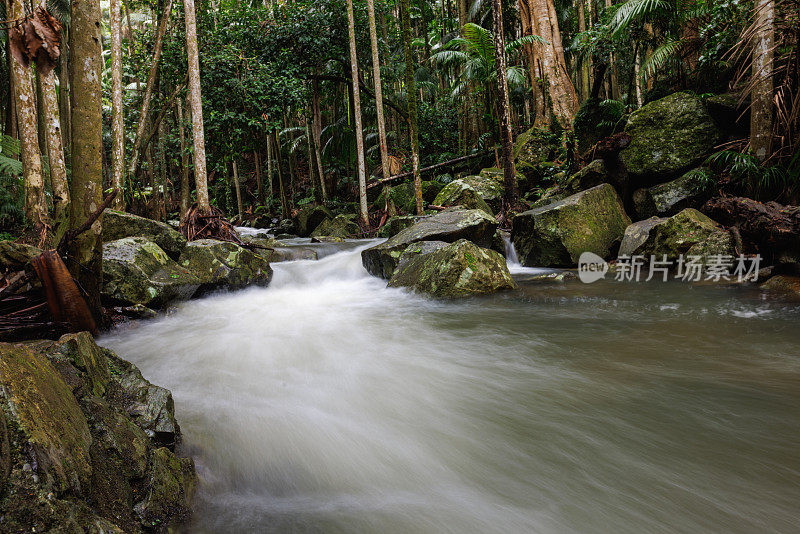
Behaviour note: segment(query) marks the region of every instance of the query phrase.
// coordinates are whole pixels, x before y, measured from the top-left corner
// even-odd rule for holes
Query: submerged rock
[[[187,239],[181,234],[168,224],[127,213],[113,210],[105,210],[103,214],[103,222],[102,235],[104,243],[128,237],[143,237],[155,243],[171,257],[177,258],[187,243]]]
[[[383,243],[362,251],[362,261],[367,271],[373,275],[388,279],[393,274],[402,253],[410,244],[421,241],[440,241],[453,242],[460,239],[468,239],[481,246],[490,247],[497,224],[496,220],[483,211],[453,208],[423,219],[412,226],[403,230]]]
[[[513,242],[521,263],[526,266],[547,267],[569,267],[577,265],[579,256],[584,252],[592,252],[604,258],[609,257],[622,239],[625,229],[630,223],[619,197],[611,184],[602,184],[548,205],[521,213],[514,218]]]
[[[234,243],[207,239],[189,242],[179,258],[179,265],[194,274],[201,283],[200,289],[204,291],[222,288],[233,289],[238,289],[251,285],[267,286],[272,279],[272,271],[267,260],[261,256]]]
[[[688,207],[700,207],[709,197],[708,187],[697,173],[690,172],[672,181],[649,188],[635,191],[633,197],[637,216],[642,219],[657,216],[671,216]]]
[[[505,259],[497,252],[480,247],[464,238],[453,243],[449,244],[439,242],[427,244],[412,244],[403,254],[399,265],[389,282],[389,287],[407,287],[438,297],[461,297],[491,293],[517,287],[508,270]]]
[[[619,257],[641,255],[648,259],[653,254],[660,260],[665,254],[668,261],[676,261],[682,254],[686,259],[690,256],[699,256],[701,263],[706,263],[711,255],[734,255],[734,244],[730,233],[715,222],[695,209],[688,208],[669,218],[661,218],[655,217],[632,224],[626,229],[619,251]]]
[[[333,218],[328,218],[318,225],[315,230],[311,233],[311,237],[332,237],[344,239],[358,235],[362,231],[356,221],[357,215],[351,214],[346,215],[338,215]]]
[[[166,254],[157,244],[143,237],[128,237],[103,244],[103,283],[102,294],[104,298],[122,305],[142,304],[148,307],[158,307],[172,301],[190,298],[201,284],[201,280],[186,268],[181,267]]]
[[[16,344],[0,343],[0,481],[0,530],[8,534],[39,532],[139,533],[172,531],[189,514],[189,506],[197,484],[193,460],[178,457],[158,439],[149,426],[152,421],[131,415],[130,398],[138,389],[157,388],[144,379],[134,366],[95,344],[89,333],[64,335],[58,342],[38,341]],[[172,446],[180,438],[174,419],[169,391],[165,393],[170,405],[161,405],[158,410],[172,420]],[[132,374],[138,375],[137,389],[123,382]]]
[[[697,96],[686,92],[673,94],[644,106],[631,114],[625,129],[632,137],[631,144],[619,154],[632,178],[641,182],[658,183],[685,172],[701,163],[712,151],[721,139],[721,132]]]

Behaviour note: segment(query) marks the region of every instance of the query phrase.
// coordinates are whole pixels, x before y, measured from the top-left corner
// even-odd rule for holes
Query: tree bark
[[[589,69],[588,58],[584,58],[581,62],[580,71],[580,99],[584,100],[588,97],[590,89],[589,84]],[[584,0],[576,0],[578,11],[578,28],[579,32],[585,32],[587,28],[585,14],[585,5]]]
[[[367,0],[369,20],[374,82],[375,87],[377,122],[383,177],[385,178],[389,176],[389,170],[388,147],[386,138],[384,114],[382,98],[382,87],[380,67],[380,62],[377,38],[375,14],[374,9],[374,0]]]
[[[235,159],[232,163],[235,189],[237,201],[237,206],[240,222],[243,216],[244,209],[243,208],[243,202],[240,181],[239,182],[238,165]]]
[[[510,107],[506,74],[507,68],[506,64],[504,34],[501,0],[492,0],[494,35],[494,46],[495,50],[498,94],[498,113],[500,121],[500,129],[502,148],[502,159],[504,175],[504,208],[515,208],[519,199],[519,192],[513,155],[513,136],[510,117]]]
[[[184,0],[189,78],[189,91],[194,149],[194,169],[198,208],[202,214],[209,214],[211,210],[208,192],[204,133],[198,46],[197,38],[195,8],[194,0]]]
[[[414,75],[413,57],[411,47],[411,38],[409,0],[400,0],[400,13],[405,65],[405,86],[408,105],[408,118],[411,141],[412,165],[414,180],[415,199],[417,214],[422,215],[424,211],[420,169],[417,112],[417,98]]]
[[[287,219],[291,216],[288,197],[288,189],[285,183],[281,162],[280,149],[280,143],[277,129],[274,133],[275,151],[275,156],[276,160],[275,163],[277,170],[281,207],[281,211],[283,219]]]
[[[319,94],[318,81],[315,77],[313,81],[312,114],[312,127],[314,140],[315,158],[320,181],[321,191],[323,201],[327,200],[327,188],[321,154],[321,133],[322,129],[321,122],[321,114],[319,104]]]
[[[65,152],[65,157],[68,157],[71,152],[71,110],[69,84],[69,69],[68,65],[69,47],[68,39],[69,33],[69,28],[63,28],[61,54],[59,58],[59,100],[62,141],[62,146]]]
[[[121,11],[120,0],[110,0],[110,19],[112,74],[112,161],[111,184],[119,191],[115,198],[114,209],[125,210],[123,180],[124,168],[124,121],[122,75]]]
[[[272,147],[271,136],[267,134],[266,142],[267,148],[267,176],[269,187],[269,194],[271,200],[274,194],[273,175],[273,164]]]
[[[54,209],[53,220],[58,224],[68,222],[70,197],[62,140],[59,112],[55,83],[55,75],[52,70],[45,76],[41,76],[44,117],[46,143],[48,152]]]
[[[265,203],[265,199],[263,183],[263,179],[261,169],[260,158],[260,154],[258,148],[252,151],[254,156],[255,173],[257,188],[257,194],[258,204],[263,206]]]
[[[322,202],[321,189],[320,183],[317,179],[314,169],[315,168],[314,157],[313,144],[311,132],[310,121],[306,118],[305,125],[307,148],[307,155],[309,174],[309,182],[312,184],[315,202]]]
[[[755,5],[756,28],[753,46],[751,103],[751,122],[750,145],[751,152],[761,161],[765,161],[771,154],[773,115],[773,68],[775,39],[774,32],[774,0],[756,0]]]
[[[180,220],[183,220],[190,206],[189,162],[188,161],[187,147],[184,124],[183,109],[183,105],[182,101],[179,97],[176,101],[176,108],[179,134],[181,155],[181,189],[180,212]]]
[[[70,77],[72,117],[72,146],[71,159],[72,179],[71,183],[70,228],[74,230],[82,226],[102,203],[102,164],[101,160],[102,140],[101,135],[102,121],[100,76],[102,63],[100,41],[101,13],[99,0],[73,0],[71,5],[70,60]],[[85,292],[88,306],[97,320],[101,317],[100,291],[102,286],[102,218],[99,218],[85,231],[72,240],[69,250],[71,272]]]
[[[359,205],[362,228],[369,228],[369,219],[366,194],[366,167],[363,149],[363,137],[358,70],[355,37],[355,25],[353,9],[353,0],[347,0],[350,57],[351,67],[354,125],[356,137],[356,143],[358,167]]]

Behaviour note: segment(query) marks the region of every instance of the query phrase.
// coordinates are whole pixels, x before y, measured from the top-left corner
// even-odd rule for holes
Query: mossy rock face
[[[103,222],[102,235],[104,243],[128,237],[144,237],[156,244],[172,258],[177,258],[187,243],[187,239],[181,234],[168,224],[127,213],[111,210],[105,210],[103,214]]]
[[[385,238],[389,238],[395,235],[404,229],[412,226],[422,219],[425,216],[407,215],[399,216],[390,217],[378,231],[378,237]]]
[[[721,129],[732,134],[747,135],[749,129],[750,119],[749,102],[745,101],[740,104],[738,95],[728,93],[708,96],[704,101],[706,107],[709,113]]]
[[[485,294],[517,287],[508,270],[505,259],[497,252],[480,247],[469,241],[462,239],[450,244],[438,243],[431,245],[414,244],[409,247],[414,249],[403,253],[404,258],[388,283],[390,287],[408,287],[420,292],[438,297],[451,298]]]
[[[594,160],[567,179],[562,189],[566,194],[573,194],[609,182],[609,173],[603,161],[599,159]]]
[[[180,266],[174,261],[154,242],[142,237],[128,237],[103,244],[103,281],[102,296],[113,303],[128,305],[142,304],[148,307],[158,307],[175,300],[189,299],[201,284],[201,280],[190,271]]]
[[[648,259],[654,254],[660,261],[665,254],[668,261],[674,262],[682,255],[686,258],[699,255],[701,263],[707,263],[710,256],[734,254],[734,244],[730,233],[715,222],[695,209],[688,208],[669,218],[652,218],[632,224],[626,230],[619,252],[619,256],[628,256],[641,255]]]
[[[386,203],[386,191],[389,191],[389,197],[397,209],[406,214],[412,214],[416,213],[416,204],[414,186],[413,180],[383,189],[373,204],[374,209],[385,209]],[[436,180],[430,181],[423,180],[421,184],[423,201],[427,203],[432,203],[443,187],[442,183]]]
[[[517,172],[527,176],[538,174],[538,170],[539,166],[548,161],[552,161],[557,150],[559,141],[558,137],[546,130],[534,128],[532,128],[518,135],[515,141],[513,153],[514,161]]]
[[[632,178],[641,183],[660,183],[679,175],[698,165],[710,154],[721,139],[721,132],[697,96],[689,93],[676,93],[648,104],[631,114],[625,129],[632,137],[631,144],[619,154]]]
[[[488,215],[493,215],[493,211],[475,188],[462,179],[458,179],[451,182],[443,188],[434,200],[435,205],[448,207],[459,206],[469,209],[477,209],[485,211]]]
[[[35,257],[39,256],[43,252],[40,249],[32,246],[8,240],[0,240],[0,269],[5,270],[20,270]]]
[[[300,210],[295,217],[293,227],[299,237],[308,237],[316,228],[320,224],[325,220],[334,216],[330,209],[324,206],[319,205],[317,206],[308,206]]]
[[[58,341],[34,341],[16,344],[0,343],[0,483],[0,531],[11,534],[37,532],[111,533],[142,534],[146,532],[162,533],[174,531],[179,521],[188,516],[190,500],[197,485],[192,459],[177,457],[151,429],[151,420],[137,415],[135,407],[143,391],[154,388],[166,392],[167,404],[150,402],[154,411],[173,413],[170,393],[147,382],[133,365],[96,345],[89,333],[66,334]],[[179,438],[177,426],[173,421],[172,447]]]
[[[641,219],[657,216],[671,216],[688,207],[700,207],[709,197],[709,189],[695,174],[690,172],[672,181],[645,189],[641,189],[634,192],[633,199],[637,216]]]
[[[268,261],[261,256],[234,243],[208,239],[203,239],[190,242],[184,250],[179,259],[179,265],[197,277],[201,284],[200,290],[205,291],[223,288],[234,290],[252,285],[267,286],[272,279],[272,271]]]
[[[610,184],[603,184],[548,205],[521,213],[514,218],[512,239],[521,263],[526,266],[547,267],[571,267],[577,265],[579,256],[584,252],[592,252],[607,259],[622,239],[625,229],[631,222],[625,212],[620,198]]]
[[[357,216],[353,214],[346,215],[342,214],[325,220],[312,232],[311,237],[335,237],[345,239],[356,236],[362,231],[356,221]]]
[[[483,211],[452,208],[421,220],[412,226],[403,230],[385,242],[362,251],[362,263],[370,274],[387,279],[391,277],[403,252],[410,244],[421,241],[439,241],[452,242],[462,239],[468,239],[481,246],[491,246],[493,236],[497,226],[496,220]]]
[[[293,246],[289,247],[275,247],[273,251],[264,250],[256,252],[271,263],[304,260],[318,260],[318,254],[314,249],[307,247],[300,247]]]

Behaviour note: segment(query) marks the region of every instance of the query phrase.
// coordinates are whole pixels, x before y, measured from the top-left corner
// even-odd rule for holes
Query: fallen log
[[[478,153],[460,157],[420,169],[420,174],[440,168],[445,167],[479,157],[484,157],[491,152],[487,151],[486,152]],[[390,177],[374,181],[366,185],[368,189],[413,176],[413,171],[395,175]]]

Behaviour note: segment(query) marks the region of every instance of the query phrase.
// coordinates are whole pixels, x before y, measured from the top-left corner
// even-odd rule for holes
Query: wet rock
[[[493,216],[493,211],[480,195],[477,190],[462,179],[451,181],[447,186],[445,186],[434,201],[434,205],[450,207],[455,206],[460,206],[467,209],[477,209],[482,210],[488,214]]]
[[[699,208],[710,196],[709,187],[698,173],[690,171],[679,178],[669,182],[644,189],[640,189],[634,192],[633,199],[637,216],[641,219],[657,216],[671,216],[688,207]]]
[[[385,209],[386,205],[386,196],[387,190],[390,199],[397,209],[404,213],[411,214],[416,213],[416,204],[413,180],[383,189],[373,204],[374,208],[379,209]],[[422,190],[423,201],[427,203],[432,203],[443,187],[442,183],[437,181],[427,181],[423,180],[421,184]]]
[[[548,205],[521,213],[514,218],[512,239],[521,263],[526,266],[547,267],[569,267],[577,265],[580,254],[588,251],[605,258],[609,257],[619,243],[630,221],[614,188],[608,184],[603,184]]]
[[[568,178],[562,189],[566,194],[573,194],[609,182],[609,174],[602,159],[593,160],[593,161]]]
[[[480,247],[469,241],[462,239],[450,244],[437,243],[433,245],[414,244],[409,247],[416,250],[404,252],[401,262],[389,282],[389,287],[406,287],[438,297],[461,297],[491,293],[502,290],[513,289],[517,287],[509,272],[504,258],[497,252]]]
[[[539,176],[539,166],[549,161],[552,161],[558,148],[558,137],[543,129],[532,128],[518,135],[515,141],[513,153],[515,165],[517,172],[527,177]]]
[[[103,239],[104,243],[128,237],[143,237],[153,242],[173,258],[177,258],[188,242],[185,237],[168,224],[123,212],[112,210],[105,210],[103,216]]]
[[[138,303],[137,305],[120,307],[115,308],[115,311],[127,317],[135,319],[149,319],[157,316],[157,312],[154,310]]]
[[[660,183],[681,174],[698,165],[710,154],[721,139],[720,131],[698,97],[689,93],[676,93],[648,104],[631,114],[625,129],[632,137],[631,144],[619,154],[633,180],[639,183]]]
[[[796,299],[800,299],[800,276],[786,275],[781,274],[772,277],[764,283],[759,288]]]
[[[276,247],[272,253],[269,251],[259,251],[257,252],[271,263],[276,263],[280,262],[304,260],[318,260],[318,253],[313,248],[291,246],[293,247]]]
[[[398,260],[398,271],[407,263],[418,256],[427,254],[435,251],[448,245],[448,243],[443,241],[421,241],[410,245],[402,252]]]
[[[378,237],[387,238],[392,237],[404,229],[412,226],[425,216],[405,215],[403,216],[398,216],[390,217],[378,231]]]
[[[402,253],[410,244],[421,241],[441,241],[452,242],[462,239],[468,239],[481,246],[490,247],[497,225],[496,220],[481,210],[472,210],[453,208],[423,219],[412,226],[403,230],[385,242],[362,251],[362,261],[367,271],[373,275],[388,279],[393,274]]]
[[[160,448],[153,451],[148,479],[149,490],[144,500],[136,504],[135,510],[141,519],[143,525],[150,528],[158,528],[166,518],[183,519],[191,504],[191,500],[196,488],[196,480],[193,460],[189,458],[179,458],[166,448]]]
[[[308,206],[301,209],[297,214],[294,220],[294,231],[301,237],[308,237],[316,228],[320,224],[325,220],[329,218],[333,218],[333,213],[325,206],[317,205],[319,206]]]
[[[272,279],[272,271],[268,262],[261,256],[234,243],[207,239],[189,242],[179,258],[179,265],[194,274],[201,283],[200,290],[205,291],[223,288],[234,290],[252,285],[267,286]]]
[[[168,256],[157,244],[143,237],[128,237],[103,244],[103,282],[102,295],[106,300],[124,305],[133,305],[140,304],[150,307],[159,307],[175,300],[189,299],[201,284],[200,279],[187,269],[180,266]]]
[[[352,214],[343,215],[342,214],[332,218],[327,218],[320,224],[316,228],[311,234],[311,238],[328,237],[332,237],[344,239],[356,236],[362,232],[356,220],[358,215]]]
[[[42,251],[36,247],[8,240],[0,240],[0,272],[7,270],[14,271],[21,270],[35,257],[40,255]]]
[[[716,222],[694,209],[688,208],[669,218],[652,218],[632,224],[627,228],[619,251],[619,257],[641,255],[648,259],[653,254],[660,260],[665,254],[668,260],[673,262],[683,255],[685,259],[691,256],[698,256],[701,263],[707,263],[710,256],[734,254],[733,240],[729,232],[720,226]]]

